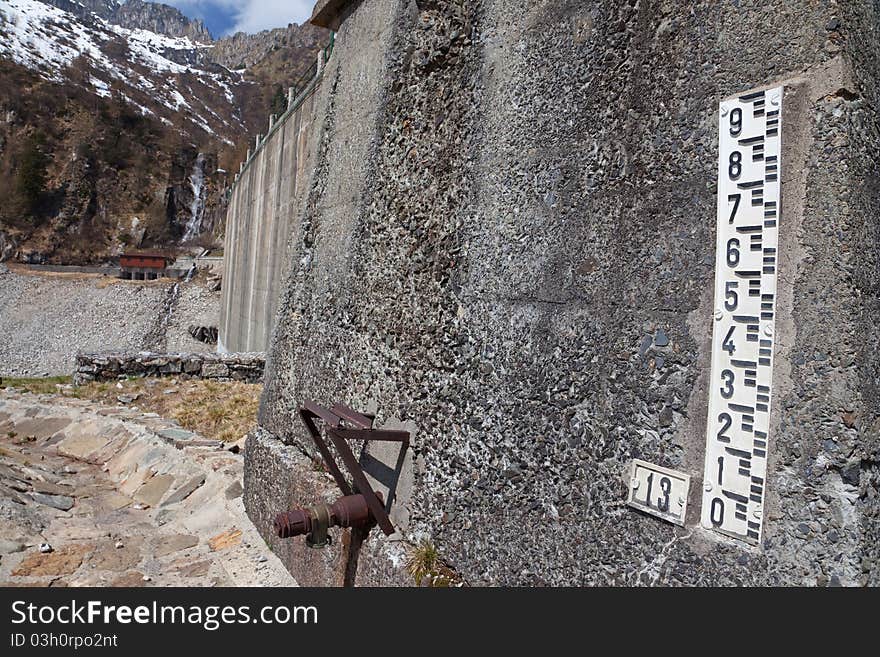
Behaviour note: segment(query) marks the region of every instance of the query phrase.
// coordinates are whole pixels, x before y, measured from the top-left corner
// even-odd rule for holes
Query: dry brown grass
[[[69,385],[72,381],[72,377],[25,378],[0,377],[0,388],[4,388],[8,387],[26,391],[35,394],[55,394],[59,392],[59,386]]]
[[[233,444],[256,427],[259,401],[263,386],[236,382],[225,383],[210,381],[181,381],[173,379],[134,379],[117,382],[98,382],[78,387],[71,386],[69,377],[49,379],[5,379],[3,385],[38,394],[61,394],[114,406],[121,405],[119,397],[136,398],[128,406],[175,420],[183,427],[211,439]]]
[[[445,564],[435,544],[430,540],[426,538],[421,540],[419,544],[410,548],[407,563],[407,569],[418,587],[426,585],[434,588],[459,587],[460,581],[456,573]]]

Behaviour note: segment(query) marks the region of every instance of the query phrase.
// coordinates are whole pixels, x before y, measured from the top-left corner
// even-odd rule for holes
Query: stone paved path
[[[0,586],[295,586],[295,582],[262,540],[244,512],[242,501],[242,457],[227,450],[223,445],[184,430],[172,422],[131,409],[103,407],[85,401],[0,391]],[[40,544],[50,544],[52,552],[41,553]]]

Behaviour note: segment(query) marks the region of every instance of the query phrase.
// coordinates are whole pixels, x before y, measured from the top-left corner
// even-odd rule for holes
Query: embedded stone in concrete
[[[188,447],[215,448],[215,449],[223,447],[223,443],[221,441],[211,440],[191,440],[187,441],[178,441],[173,445],[178,449],[184,449]]]
[[[124,479],[119,489],[124,495],[134,497],[136,492],[150,479],[156,474],[151,468],[146,467],[134,469]]]
[[[153,477],[139,488],[134,495],[135,500],[143,504],[150,506],[157,506],[164,496],[175,481],[175,477],[170,475],[158,475]]]
[[[197,437],[197,435],[189,431],[181,429],[166,429],[158,432],[158,435],[164,439],[170,444],[175,444],[181,441],[188,441]]]
[[[8,486],[11,489],[20,493],[27,493],[31,491],[31,485],[27,482],[23,482],[16,480],[7,480]]]
[[[185,578],[194,578],[207,576],[211,566],[211,562],[207,561],[202,561],[190,564],[181,564],[176,569],[181,576]]]
[[[108,511],[116,511],[127,507],[133,504],[133,500],[129,497],[114,491],[102,493],[100,501],[101,508],[102,508]]]
[[[63,511],[68,511],[73,508],[75,504],[75,500],[70,497],[58,495],[47,495],[39,493],[32,493],[31,496],[33,500],[41,504]]]
[[[153,545],[152,554],[157,557],[161,557],[194,547],[199,544],[199,539],[195,536],[179,534],[159,538]]]
[[[79,458],[86,459],[94,453],[105,447],[108,441],[107,439],[99,435],[89,432],[83,432],[82,434],[68,437],[59,444],[59,449],[64,453]]]
[[[242,531],[234,528],[216,536],[209,540],[209,547],[215,552],[229,549],[235,547],[241,543]]]
[[[24,436],[31,436],[39,440],[47,439],[54,436],[70,425],[71,421],[69,418],[64,418],[50,417],[48,418],[39,418],[25,421],[17,424],[15,429],[18,434]]]
[[[34,577],[70,575],[76,571],[82,563],[85,556],[93,550],[93,546],[89,544],[74,544],[61,547],[49,554],[35,553],[27,556],[11,574],[17,577]]]
[[[9,467],[4,465],[0,465],[0,477],[7,479],[16,480],[26,482],[27,480],[23,477],[21,473],[14,470]]]
[[[200,475],[193,478],[170,495],[162,504],[163,507],[179,503],[186,499],[205,483],[206,479],[205,475]]]
[[[87,566],[100,571],[107,571],[120,572],[128,570],[135,567],[141,561],[142,556],[139,550],[133,547],[116,548],[114,544],[108,544],[90,555],[86,561]]]
[[[0,495],[7,498],[20,505],[27,505],[32,499],[26,494],[12,489],[12,488],[4,486],[0,483]]]
[[[225,493],[226,498],[230,500],[237,499],[243,495],[244,490],[240,482],[236,481],[228,487]]]
[[[71,487],[40,481],[34,481],[32,484],[34,492],[50,495],[73,496],[74,491]]]
[[[117,588],[141,588],[147,586],[147,582],[145,582],[143,573],[134,571],[132,572],[128,572],[118,577],[112,581],[111,586]]]

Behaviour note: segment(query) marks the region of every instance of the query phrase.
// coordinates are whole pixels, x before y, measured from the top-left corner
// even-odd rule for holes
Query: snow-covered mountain
[[[122,2],[115,0],[46,0],[47,3],[69,12],[82,18],[90,14],[94,14],[114,24],[131,29],[142,29],[173,37],[187,37],[200,43],[209,43],[214,39],[202,21],[191,19],[182,14],[177,8],[168,5],[140,0],[129,0]]]
[[[215,40],[202,23],[188,19],[172,6],[135,0],[0,0],[0,199],[0,258],[66,264],[105,261],[129,247],[172,248],[187,242],[207,243],[222,233],[228,171],[238,166],[255,134],[263,130],[269,113],[283,111],[286,91],[311,65],[330,34],[311,26],[296,26]]]
[[[108,98],[114,88],[145,114],[154,115],[170,125],[183,119],[209,134],[228,140],[245,127],[237,95],[238,88],[244,84],[241,73],[233,72],[212,62],[206,54],[213,45],[196,42],[187,37],[172,37],[146,30],[125,28],[83,8],[76,14],[38,0],[0,0],[0,55],[35,71],[46,80],[61,82],[71,78],[71,68],[75,63],[96,94]],[[61,1],[53,4],[80,4]]]

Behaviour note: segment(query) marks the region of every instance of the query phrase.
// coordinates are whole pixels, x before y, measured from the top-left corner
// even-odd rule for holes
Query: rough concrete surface
[[[267,534],[265,510],[275,505],[268,478],[285,473],[291,448],[315,456],[306,435],[289,410],[308,399],[378,411],[378,425],[399,417],[418,426],[408,518],[397,528],[410,544],[427,535],[463,580],[471,584],[880,585],[880,351],[876,318],[880,309],[880,218],[877,7],[869,0],[828,3],[466,0],[374,0],[358,4],[340,28],[336,50],[315,98],[315,169],[286,254],[292,268],[285,281],[267,371],[260,438],[250,450],[245,500],[259,530]],[[786,84],[778,347],[764,544],[756,548],[717,537],[699,528],[709,377],[715,237],[718,102],[733,94],[778,82]],[[625,474],[635,457],[692,475],[692,511],[682,529],[626,508]],[[400,583],[405,548],[374,533],[360,552],[357,584]],[[320,473],[289,475],[296,501],[311,503]],[[327,585],[339,583],[335,557],[310,574]],[[284,562],[300,576],[292,552]],[[268,170],[264,188],[278,182]]]

